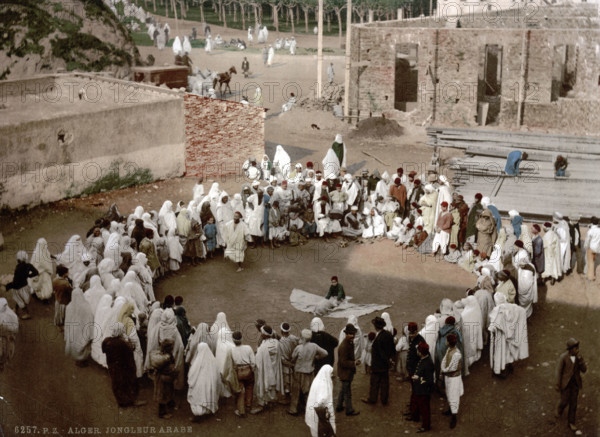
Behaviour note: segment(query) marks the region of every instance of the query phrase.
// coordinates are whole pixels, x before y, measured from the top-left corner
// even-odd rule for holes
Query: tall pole
[[[323,52],[323,0],[319,0],[318,5],[318,44],[317,67],[317,98],[320,99],[322,95],[322,74]]]
[[[345,71],[344,94],[344,116],[347,117],[349,116],[349,98],[350,80],[351,58],[351,33],[352,11],[352,0],[347,0],[347,9],[346,32],[346,64]]]

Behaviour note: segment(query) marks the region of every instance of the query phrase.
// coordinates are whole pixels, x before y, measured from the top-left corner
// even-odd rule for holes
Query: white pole
[[[346,64],[345,71],[344,94],[344,116],[347,117],[349,116],[349,96],[350,80],[351,58],[351,32],[352,10],[352,0],[347,0],[347,9],[346,32]]]
[[[322,74],[323,52],[323,0],[319,0],[318,5],[318,44],[317,67],[317,98],[320,99],[322,95]]]

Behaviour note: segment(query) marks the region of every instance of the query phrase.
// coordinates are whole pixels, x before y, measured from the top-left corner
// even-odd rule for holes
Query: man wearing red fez
[[[422,225],[418,225],[417,228],[414,238],[414,246],[418,248],[419,247],[423,244],[423,242],[427,239],[428,235],[427,231],[424,230]]]
[[[533,235],[532,242],[533,257],[532,261],[536,269],[538,281],[541,279],[541,276],[545,269],[544,252],[544,245],[541,235],[540,237],[541,227],[537,224],[533,224],[531,231]]]
[[[462,354],[457,346],[458,338],[455,334],[449,334],[446,338],[446,343],[448,348],[441,362],[441,373],[444,377],[444,381],[446,390],[446,396],[450,407],[442,414],[451,416],[450,429],[455,428],[457,421],[457,415],[460,402],[460,398],[464,392],[461,373],[463,364]]]
[[[474,202],[469,211],[468,216],[466,234],[466,241],[472,243],[476,242],[477,235],[478,231],[476,227],[477,220],[484,209],[483,205],[481,203],[482,197],[483,197],[481,193],[477,193],[474,198]]]
[[[448,202],[444,201],[440,205],[441,210],[438,216],[435,229],[435,234],[433,242],[431,255],[435,256],[438,250],[441,249],[441,254],[442,256],[446,254],[448,244],[450,237],[450,233],[452,228],[453,220],[452,214],[448,210]]]
[[[429,350],[429,345],[425,342],[420,342],[417,347],[417,352],[419,359],[414,375],[412,377],[412,393],[413,393],[411,405],[411,415],[408,420],[417,422],[422,419],[422,424],[421,428],[417,430],[417,434],[429,431],[431,427],[430,398],[434,387],[434,367]]]
[[[398,216],[402,217],[406,216],[405,215],[407,196],[407,191],[405,186],[401,182],[400,177],[396,177],[394,183],[390,187],[389,194],[398,202],[399,206]]]
[[[331,284],[328,292],[325,299],[329,299],[336,296],[338,304],[344,300],[345,300],[345,292],[342,284],[338,283],[338,276],[331,276]]]

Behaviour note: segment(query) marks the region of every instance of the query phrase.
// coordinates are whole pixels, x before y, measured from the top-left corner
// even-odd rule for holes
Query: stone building
[[[578,135],[600,135],[600,30],[597,5],[581,3],[569,5],[544,6],[536,9],[518,8],[464,14],[455,19],[422,18],[355,25],[352,32],[350,87],[350,111],[361,118],[382,114],[389,118],[409,119],[416,123],[461,127],[491,125],[504,129],[522,129],[544,132],[557,132]]]
[[[108,176],[118,181],[138,170],[149,171],[153,180],[182,176],[214,178],[230,175],[242,176],[242,165],[249,156],[263,157],[265,109],[239,103],[201,97],[166,88],[114,79],[100,75],[75,73],[45,75],[19,80],[0,81],[0,207],[14,208],[55,201],[80,194]]]

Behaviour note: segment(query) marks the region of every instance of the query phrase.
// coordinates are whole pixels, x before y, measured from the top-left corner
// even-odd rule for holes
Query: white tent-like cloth
[[[293,289],[290,296],[290,301],[293,307],[301,311],[306,312],[320,316],[326,316],[336,318],[348,318],[353,315],[359,317],[374,312],[378,312],[390,307],[392,305],[372,304],[357,304],[349,302],[353,297],[347,296],[345,300],[335,307],[331,301],[325,300],[323,296],[314,294],[298,289]]]

